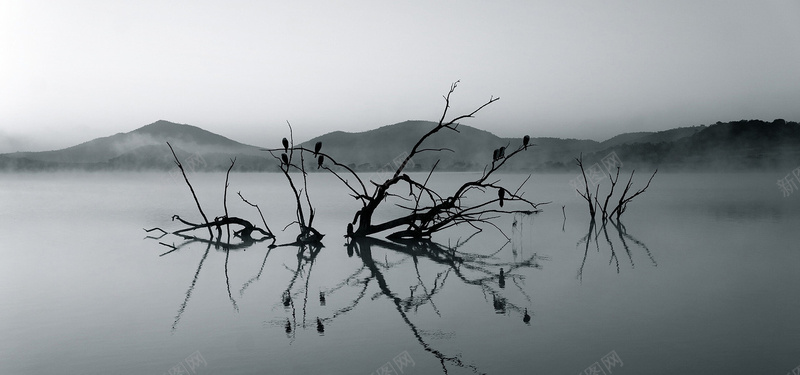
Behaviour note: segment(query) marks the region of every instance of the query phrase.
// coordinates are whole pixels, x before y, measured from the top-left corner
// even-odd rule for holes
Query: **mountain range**
[[[535,129],[530,129],[532,148],[512,159],[504,167],[509,171],[575,171],[574,159],[582,154],[586,163],[594,163],[613,152],[626,167],[643,168],[714,170],[784,169],[800,166],[800,127],[798,123],[779,119],[771,122],[748,120],[678,128],[663,131],[624,133],[604,141],[535,137]],[[244,144],[194,126],[161,120],[132,131],[99,138],[60,150],[40,152],[21,152],[0,154],[0,171],[48,171],[64,169],[95,170],[165,170],[174,167],[172,155],[165,142],[170,142],[181,160],[191,160],[191,168],[201,170],[225,170],[230,164],[230,159],[236,158],[236,171],[278,171],[278,163],[263,148],[280,148],[280,140],[275,140],[275,144],[262,147]],[[316,142],[322,142],[325,153],[356,170],[371,171],[394,167],[396,160],[405,156],[420,137],[437,124],[426,121],[407,121],[359,133],[337,131],[322,135],[300,144],[311,149]],[[438,160],[437,169],[463,171],[482,170],[491,160],[493,150],[503,146],[514,148],[521,144],[522,133],[518,138],[501,138],[487,131],[461,124],[455,131],[444,130],[432,136],[423,144],[423,148],[442,150],[421,152],[414,157],[411,170],[427,170]]]

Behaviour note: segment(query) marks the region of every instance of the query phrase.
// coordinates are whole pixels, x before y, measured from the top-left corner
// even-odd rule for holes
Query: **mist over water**
[[[631,203],[619,225],[590,227],[586,207],[568,183],[575,174],[534,174],[525,188],[527,199],[552,202],[539,215],[502,217],[496,223],[512,240],[508,243],[495,229],[487,228],[458,249],[458,254],[492,273],[434,260],[432,251],[378,241],[350,256],[343,235],[357,204],[333,176],[312,173],[309,193],[317,209],[316,227],[327,236],[313,259],[308,248],[299,259],[297,247],[268,249],[265,243],[233,251],[197,242],[173,252],[159,242],[180,245],[180,238],[145,239],[144,227],[178,228],[172,214],[197,222],[199,215],[182,177],[165,172],[130,173],[0,174],[0,235],[4,260],[1,265],[0,373],[165,374],[179,364],[197,374],[299,373],[370,374],[405,354],[415,362],[402,368],[406,374],[442,374],[443,362],[449,374],[580,373],[613,352],[622,362],[611,369],[615,374],[785,373],[799,365],[800,303],[795,295],[800,281],[796,229],[800,223],[800,194],[783,195],[775,182],[783,173],[660,173],[654,178],[652,187]],[[279,231],[293,219],[293,199],[280,175],[265,173],[232,173],[228,195],[228,211],[258,223],[258,213],[235,195],[237,191],[259,206],[281,242],[292,239],[296,230]],[[189,176],[209,217],[221,214],[224,173],[194,173]],[[474,231],[461,227],[433,238],[445,248],[467,239]],[[446,191],[470,176],[463,173],[441,173],[430,182]],[[527,175],[501,174],[505,185],[517,186]],[[501,288],[495,264],[503,264],[507,275]],[[634,184],[639,187],[646,175],[637,171]],[[292,304],[283,306],[287,289]],[[392,207],[378,214],[391,216]]]

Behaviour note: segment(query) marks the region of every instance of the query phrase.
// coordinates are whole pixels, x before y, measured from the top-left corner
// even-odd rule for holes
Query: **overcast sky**
[[[621,132],[657,130],[741,119],[800,119],[800,1],[571,1],[437,1],[142,1],[5,1],[0,2],[0,152],[62,148],[98,137],[127,132],[161,119],[195,125],[239,141],[260,146],[277,142],[286,132],[286,120],[291,121],[298,141],[335,130],[361,131],[410,119],[438,120],[451,81],[462,80],[453,98],[452,114],[469,110],[496,95],[502,98],[466,123],[505,137],[523,134],[603,140]]]

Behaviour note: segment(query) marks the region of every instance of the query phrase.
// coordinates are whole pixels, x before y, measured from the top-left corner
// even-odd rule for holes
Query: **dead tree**
[[[583,166],[582,154],[576,159],[576,163],[580,169],[584,182],[585,192],[581,192],[578,188],[576,190],[580,196],[586,200],[589,206],[589,214],[592,219],[595,217],[596,210],[595,206],[595,202],[593,202],[591,190],[590,192],[589,188],[588,179],[587,179],[585,170]],[[599,190],[599,184],[598,186],[598,192]]]
[[[425,148],[424,143],[430,137],[444,130],[459,132],[459,121],[474,117],[476,113],[500,99],[493,97],[471,112],[446,120],[450,104],[450,99],[457,86],[458,81],[451,85],[450,89],[444,97],[445,107],[438,124],[420,138],[397,167],[392,176],[383,181],[365,181],[349,167],[337,162],[329,155],[320,152],[321,144],[313,150],[297,148],[301,153],[313,153],[319,160],[318,166],[333,173],[350,191],[353,198],[361,202],[362,206],[354,215],[352,222],[348,224],[346,237],[361,238],[385,231],[392,231],[387,237],[391,239],[414,239],[429,238],[432,234],[457,225],[466,224],[480,230],[477,224],[487,224],[498,229],[491,221],[503,214],[521,213],[530,214],[537,212],[540,204],[527,200],[520,191],[525,182],[512,191],[499,184],[501,180],[491,178],[510,158],[528,149],[530,137],[525,136],[520,144],[515,145],[507,144],[494,150],[493,160],[487,164],[479,178],[464,183],[448,196],[428,187],[428,183],[438,164],[434,164],[424,181],[419,181],[403,172],[415,156],[425,152],[453,151],[448,149]],[[405,201],[395,204],[406,211],[405,215],[383,222],[374,222],[373,215],[384,202],[396,202],[394,198]],[[466,200],[467,195],[476,192],[484,193],[492,192],[494,198],[469,205]],[[342,174],[322,162],[327,161],[344,170],[354,178],[353,183]],[[523,208],[504,208],[507,202],[521,203]],[[407,186],[407,190],[399,191],[400,186]]]
[[[290,133],[289,139],[283,138],[282,143],[283,149],[267,149],[271,156],[280,163],[280,170],[288,181],[296,202],[296,208],[295,212],[296,220],[287,225],[284,230],[293,224],[297,224],[301,232],[297,235],[296,241],[288,245],[319,243],[324,236],[313,227],[313,223],[315,216],[315,211],[312,205],[308,192],[307,173],[305,167],[305,162],[303,152],[303,147],[294,147],[292,125],[287,122]],[[302,177],[302,187],[298,189],[297,185],[292,177],[291,172],[299,172]],[[299,163],[295,163],[295,151],[302,151],[297,153],[299,157]],[[308,216],[306,219],[306,214],[303,203],[304,199],[308,210]],[[282,151],[279,157],[276,153]]]
[[[618,221],[623,212],[624,213],[627,208],[628,203],[641,194],[649,187],[651,182],[657,172],[657,168],[648,180],[647,184],[643,188],[638,190],[630,196],[626,196],[630,189],[632,185],[632,181],[633,175],[635,171],[632,171],[630,177],[622,194],[620,197],[616,207],[609,213],[609,216],[615,214]],[[605,215],[605,208],[604,210],[604,217]]]
[[[588,203],[589,214],[592,221],[595,219],[596,213],[600,210],[602,221],[606,222],[611,216],[616,215],[617,221],[627,208],[627,205],[636,197],[642,194],[649,187],[651,182],[658,170],[656,169],[650,177],[646,185],[632,194],[628,195],[632,186],[632,180],[635,170],[632,170],[626,186],[618,200],[616,206],[609,211],[609,203],[614,193],[614,191],[619,179],[620,167],[617,166],[616,173],[613,177],[609,172],[608,176],[611,185],[603,204],[599,202],[599,190],[600,184],[595,185],[595,192],[593,196],[589,187],[586,171],[583,165],[582,154],[576,159],[576,163],[580,169],[582,177],[584,181],[583,192],[576,188],[577,193]]]
[[[172,215],[172,221],[176,220],[187,226],[181,229],[170,232],[158,227],[144,230],[149,233],[155,231],[163,232],[161,237],[151,237],[157,240],[167,234],[173,234],[182,237],[188,241],[199,240],[202,242],[222,244],[222,227],[224,226],[228,232],[228,238],[225,243],[226,247],[234,246],[230,243],[230,226],[234,225],[242,228],[238,230],[234,230],[233,235],[239,238],[248,246],[256,242],[260,242],[268,239],[272,239],[274,244],[275,237],[264,221],[265,229],[260,228],[245,219],[228,215],[227,202],[227,189],[229,185],[229,178],[230,172],[234,166],[236,159],[231,159],[231,164],[227,171],[223,197],[224,215],[215,217],[213,221],[209,221],[185,172],[171,145],[167,141],[167,144],[172,152],[176,164],[179,168],[183,176],[185,181],[191,192],[197,207],[203,219],[204,223],[193,223],[182,218],[178,215]],[[208,240],[203,240],[196,237],[186,235],[186,233],[203,228],[208,230],[210,237]],[[216,228],[217,232],[217,239],[215,243],[214,239],[214,234],[211,228]],[[239,196],[247,203],[258,208],[258,206],[246,201],[239,192]],[[162,242],[162,245],[176,249],[175,245],[169,245]],[[259,233],[262,235],[257,238],[253,238],[253,233]]]

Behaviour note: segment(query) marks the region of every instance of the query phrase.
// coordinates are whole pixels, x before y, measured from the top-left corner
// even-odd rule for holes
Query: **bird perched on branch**
[[[281,158],[284,164],[286,164],[288,167],[289,161],[288,157],[286,153],[283,153],[281,156]]]
[[[501,159],[505,157],[505,148],[504,146],[494,150],[493,155],[493,161],[496,161]]]
[[[282,140],[282,145],[284,146],[285,152],[288,152],[289,142],[287,139],[287,138],[284,137]]]
[[[504,203],[504,200],[505,190],[501,188],[501,189],[498,190],[499,203],[500,207],[503,207]]]
[[[321,141],[317,141],[319,142],[316,142],[314,150],[314,154],[316,157],[322,147],[322,143]]]
[[[318,169],[321,168],[323,163],[324,159],[323,155],[319,155],[318,158]]]
[[[529,145],[530,137],[529,135],[525,135],[523,138],[523,145],[524,149],[527,149],[528,143]]]

